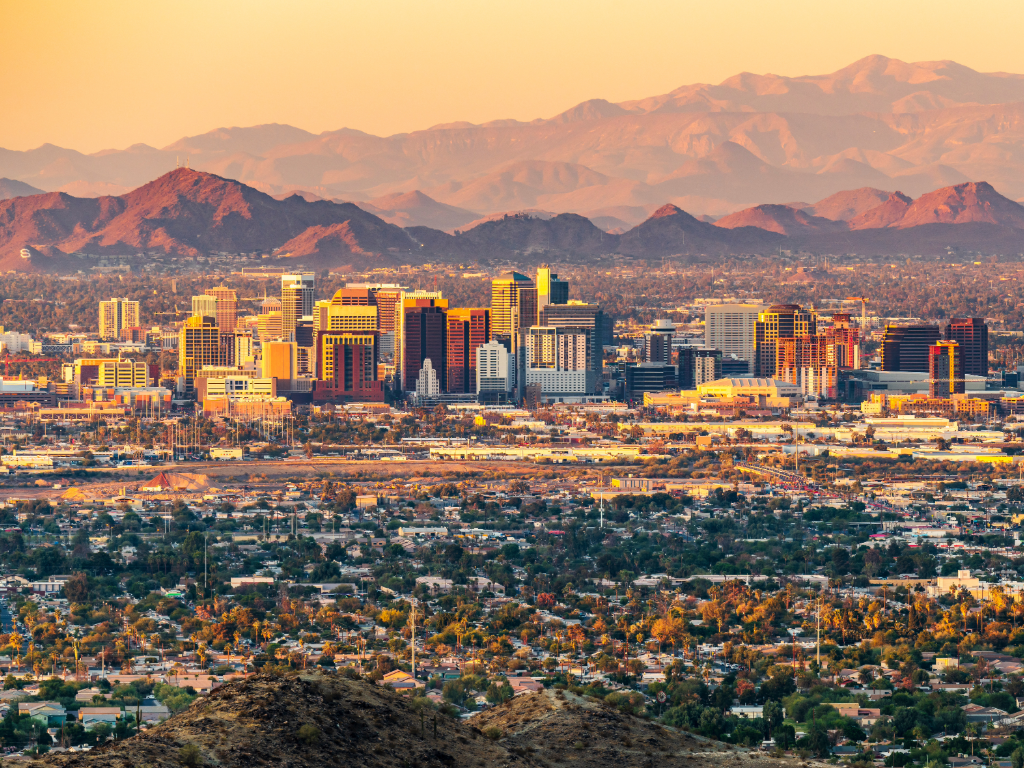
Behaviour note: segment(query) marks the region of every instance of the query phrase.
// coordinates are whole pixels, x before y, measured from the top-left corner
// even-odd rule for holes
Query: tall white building
[[[705,310],[705,348],[722,350],[724,358],[733,355],[750,363],[755,360],[755,327],[760,313],[766,310],[767,306],[760,304],[721,304],[707,306]]]
[[[437,397],[440,393],[439,379],[430,359],[431,358],[425,358],[416,383],[416,392],[417,398],[432,397]]]
[[[513,389],[515,385],[515,371],[514,358],[506,348],[499,341],[494,340],[479,346],[476,351],[476,390],[478,395],[491,393],[508,395]]]

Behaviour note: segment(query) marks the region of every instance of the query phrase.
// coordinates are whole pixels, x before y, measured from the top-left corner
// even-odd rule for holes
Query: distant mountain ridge
[[[386,266],[452,259],[460,261],[570,259],[583,263],[606,256],[648,257],[768,253],[780,248],[804,248],[823,252],[939,253],[951,244],[999,250],[1018,246],[1024,237],[1024,206],[1006,198],[985,182],[970,182],[932,191],[915,200],[897,191],[880,203],[866,207],[886,194],[880,190],[857,190],[804,207],[764,203],[711,222],[694,216],[671,203],[661,206],[641,223],[621,233],[606,232],[586,217],[571,213],[521,212],[472,221],[451,233],[426,226],[400,227],[352,203],[312,199],[295,194],[280,200],[233,180],[180,167],[124,195],[81,199],[57,191],[0,201],[0,269],[58,271],[82,266],[67,254],[123,255],[144,252],[189,256],[217,253],[261,252],[317,268]],[[414,201],[419,208],[454,216],[447,208],[418,192]],[[866,208],[848,220],[813,215],[812,210],[830,210],[840,218]]]
[[[161,149],[141,145],[89,154],[47,144],[25,152],[0,149],[0,174],[43,190],[93,196],[124,193],[188,161],[192,168],[238,180],[273,196],[300,191],[326,199],[362,202],[391,223],[454,230],[460,221],[527,207],[594,218],[611,215],[607,228],[631,228],[667,201],[696,215],[724,216],[752,206],[817,200],[855,189],[900,190],[913,198],[943,187],[984,179],[1009,199],[1024,200],[1024,75],[979,72],[950,61],[908,63],[874,54],[830,74],[796,77],[742,72],[717,84],[689,84],[665,94],[618,103],[593,98],[545,119],[449,123],[383,138],[348,128],[316,134],[283,124],[224,128],[183,138]],[[459,210],[426,209],[410,197],[405,208],[383,208],[377,202],[420,192],[437,204]]]

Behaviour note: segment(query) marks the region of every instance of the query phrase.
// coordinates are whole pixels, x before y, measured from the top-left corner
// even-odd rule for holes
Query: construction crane
[[[5,368],[4,377],[6,378],[9,372],[9,362],[61,362],[59,358],[43,357],[19,357],[13,358],[7,355],[4,358]]]
[[[848,302],[861,302],[861,325],[863,329],[866,319],[866,304],[868,303],[869,299],[865,297],[848,297],[843,301]]]
[[[167,315],[177,317],[184,314],[190,314],[190,311],[183,310],[179,310],[176,303],[174,311],[170,311],[156,312],[152,314],[159,316],[163,315]]]

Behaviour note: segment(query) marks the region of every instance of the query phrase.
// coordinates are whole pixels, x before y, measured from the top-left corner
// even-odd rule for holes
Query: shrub
[[[489,726],[482,731],[485,736],[492,741],[496,741],[501,738],[503,734],[502,730],[496,726]]]
[[[311,724],[304,724],[298,729],[297,736],[301,741],[310,746],[314,745],[319,742],[321,734],[320,730]]]
[[[186,768],[198,768],[202,763],[202,756],[199,748],[196,744],[190,743],[183,746],[179,751],[179,762]]]

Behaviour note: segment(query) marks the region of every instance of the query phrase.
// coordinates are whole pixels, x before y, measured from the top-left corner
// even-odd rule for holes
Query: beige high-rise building
[[[129,359],[111,359],[100,362],[97,373],[97,386],[102,387],[129,388],[142,388],[150,386],[149,367],[144,361],[137,361]]]
[[[753,363],[755,356],[756,333],[755,329],[760,313],[766,310],[767,306],[760,304],[747,304],[734,303],[707,306],[705,310],[705,348],[720,350],[725,358],[735,355],[738,359]]]
[[[204,317],[212,317],[216,319],[217,311],[217,299],[213,296],[204,294],[202,295],[195,295],[191,297],[192,311],[192,316]]]
[[[338,290],[330,300],[315,302],[313,313],[313,334],[330,331],[359,332],[379,331],[379,317],[374,295],[368,289],[352,289],[346,288]]]
[[[314,289],[315,277],[313,273],[303,273],[282,275],[282,293],[281,297],[283,336],[293,340],[298,319],[312,314],[314,303]]]
[[[779,361],[778,357],[781,340],[792,339],[816,335],[816,315],[811,311],[794,304],[777,304],[770,307],[759,314],[755,327],[755,356],[754,376],[760,378],[776,378],[778,374]]]
[[[222,364],[220,332],[213,316],[192,316],[185,320],[180,332],[179,347],[179,374],[186,379],[186,386],[191,386],[198,370],[205,366],[217,366]]]
[[[238,302],[236,290],[223,285],[206,290],[206,295],[214,297],[216,301],[216,315],[217,323],[221,333],[225,335],[233,333],[236,327]]]
[[[123,329],[140,327],[139,314],[139,302],[121,298],[112,298],[108,301],[99,301],[99,335],[102,340],[114,340],[119,339]]]
[[[279,310],[273,310],[258,315],[257,328],[258,335],[261,343],[265,341],[279,339],[284,336],[283,329],[282,312]]]
[[[491,319],[491,338],[501,335],[513,335],[524,333],[538,322],[538,296],[536,284],[528,277],[516,272],[508,272],[492,281]]]

